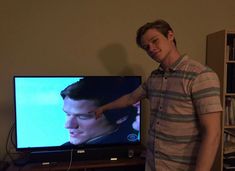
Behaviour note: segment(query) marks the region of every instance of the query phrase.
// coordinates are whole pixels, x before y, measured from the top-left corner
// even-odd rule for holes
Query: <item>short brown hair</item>
[[[169,24],[165,21],[161,19],[157,20],[153,22],[149,22],[142,26],[137,30],[136,42],[139,47],[143,48],[142,45],[142,40],[141,40],[143,35],[147,32],[147,30],[151,29],[155,29],[159,31],[161,33],[166,37],[167,37],[169,31],[172,31],[173,33],[173,30]],[[176,47],[176,41],[174,37],[174,40],[173,40]]]

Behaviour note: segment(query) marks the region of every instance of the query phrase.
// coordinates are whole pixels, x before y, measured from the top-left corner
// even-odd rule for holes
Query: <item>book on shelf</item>
[[[230,46],[228,44],[226,47],[226,60],[229,61],[230,59]]]
[[[228,61],[235,61],[235,37],[234,39],[233,37],[232,42],[229,43],[226,48],[226,57]]]
[[[230,135],[235,137],[235,129],[229,128],[227,129],[225,129],[224,132]]]
[[[226,49],[226,60],[231,61],[235,61],[235,38],[230,39],[231,41],[227,44]]]
[[[226,48],[226,57],[227,61],[235,61],[235,46],[229,45],[227,45]]]
[[[235,153],[235,142],[230,142],[228,141],[224,143],[224,154],[226,154]]]
[[[232,147],[230,146],[235,146],[235,136],[230,133],[227,133],[225,130],[224,133],[224,143],[226,143],[226,145],[228,148],[229,149]]]
[[[225,109],[224,124],[227,125],[235,125],[235,97],[229,96],[228,95],[225,99]]]
[[[223,166],[225,170],[226,171],[234,171],[235,169],[235,165],[231,164],[224,163],[224,166]]]
[[[230,52],[230,59],[231,61],[235,61],[235,38],[233,38],[233,42]]]
[[[229,46],[229,59],[230,61],[234,61],[235,59],[235,47],[233,46]]]
[[[227,104],[228,102],[226,101],[228,101],[226,97],[225,108],[225,112],[224,119],[224,123],[225,125],[229,125],[229,105]]]
[[[235,169],[235,158],[234,153],[232,153],[228,155],[224,155],[223,161],[224,165],[223,166],[225,170],[230,170]]]
[[[230,154],[232,155],[224,155],[223,160],[224,158],[224,161],[228,164],[233,164],[235,167],[235,162],[234,164],[235,158],[234,153]]]
[[[226,147],[227,145],[229,149],[230,147],[231,146],[235,146],[235,129],[231,129],[233,128],[229,129],[225,129],[224,132],[224,142],[226,143]]]

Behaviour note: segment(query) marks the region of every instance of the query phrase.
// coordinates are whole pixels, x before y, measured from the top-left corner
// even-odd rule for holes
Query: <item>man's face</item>
[[[142,46],[143,48],[152,59],[160,63],[165,63],[169,56],[173,47],[173,42],[174,36],[173,38],[173,33],[171,32],[168,33],[168,37],[166,37],[156,29],[150,29],[146,31],[146,32],[142,37]]]
[[[70,142],[75,145],[79,144],[84,143],[87,141],[104,134],[112,128],[112,127],[103,115],[100,118],[96,119],[94,113],[89,113],[94,110],[98,107],[93,100],[74,100],[68,97],[67,96],[64,100],[64,104],[63,109],[66,114],[66,118],[65,127],[69,130],[70,138]]]

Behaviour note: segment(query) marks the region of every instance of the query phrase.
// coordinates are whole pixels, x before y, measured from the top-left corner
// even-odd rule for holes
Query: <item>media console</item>
[[[144,171],[145,167],[145,159],[141,157],[132,157],[134,158],[127,159],[123,159],[123,158],[115,160],[105,160],[99,159],[101,160],[85,161],[75,161],[71,163],[71,167],[70,162],[46,163],[33,163],[27,164],[23,166],[18,166],[12,165],[6,170],[9,171],[18,171],[19,169],[22,171],[49,171],[47,170],[53,171],[57,170],[58,171],[66,170],[70,167],[69,171],[74,171],[72,170],[81,171]]]

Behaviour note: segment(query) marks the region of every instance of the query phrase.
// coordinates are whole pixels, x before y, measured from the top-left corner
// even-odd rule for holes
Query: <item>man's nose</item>
[[[156,46],[153,44],[149,44],[149,52],[151,53],[155,51],[156,50]]]
[[[74,129],[79,127],[78,123],[76,119],[77,118],[72,116],[68,118],[67,119],[67,120],[65,124],[65,128],[74,128]]]

